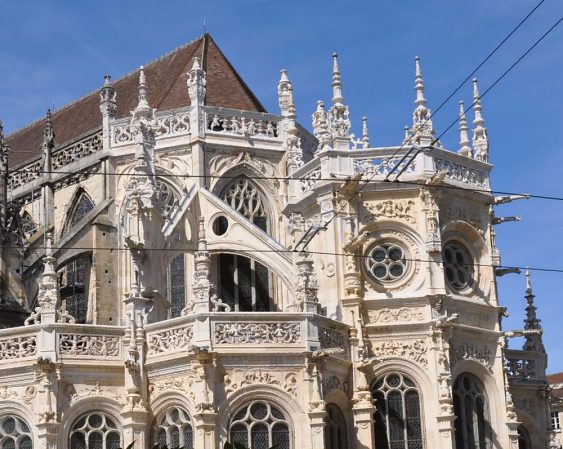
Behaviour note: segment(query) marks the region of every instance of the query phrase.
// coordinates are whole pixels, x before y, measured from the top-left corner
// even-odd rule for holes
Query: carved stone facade
[[[526,327],[523,331],[503,332],[500,327],[495,268],[488,263],[499,258],[494,238],[488,143],[480,102],[474,149],[469,146],[467,120],[463,116],[463,152],[448,151],[435,137],[418,58],[415,71],[415,111],[403,147],[372,148],[365,119],[361,125],[361,140],[355,139],[337,56],[333,55],[331,103],[319,102],[312,117],[312,134],[299,124],[289,74],[284,70],[278,85],[280,114],[268,114],[231,67],[208,34],[114,83],[107,77],[100,91],[73,104],[89,113],[72,115],[64,108],[29,126],[29,136],[40,136],[38,143],[0,134],[0,168],[9,175],[4,187],[1,220],[2,304],[12,301],[28,319],[0,332],[0,445],[11,447],[57,448],[95,447],[79,440],[95,426],[105,440],[103,447],[151,448],[157,442],[189,448],[218,449],[229,439],[255,443],[252,449],[264,449],[276,442],[278,449],[372,449],[376,447],[451,449],[468,423],[458,405],[466,396],[485,405],[471,410],[492,432],[481,437],[491,449],[518,449],[519,432],[531,438],[528,448],[547,448],[545,370],[547,361],[530,286],[527,292]],[[31,157],[7,167],[7,145]],[[521,351],[506,348],[506,338],[523,335],[528,343]],[[84,130],[58,147],[57,128]],[[398,397],[409,414],[405,419],[389,419]],[[137,106],[118,107],[137,88]],[[430,145],[411,160],[406,153],[419,144]],[[171,59],[188,68],[184,74],[166,64]],[[100,116],[85,117],[99,105]],[[157,112],[153,105],[171,105]]]

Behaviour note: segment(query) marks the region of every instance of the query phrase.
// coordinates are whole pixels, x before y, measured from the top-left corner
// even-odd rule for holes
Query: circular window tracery
[[[155,182],[156,192],[156,201],[157,207],[159,207],[164,217],[168,217],[179,203],[179,199],[178,194],[174,188],[160,178],[157,178]]]
[[[408,265],[407,260],[407,252],[403,247],[393,242],[382,242],[372,247],[369,251],[366,258],[366,266],[368,273],[372,279],[378,282],[392,282],[401,279],[407,272]]]
[[[19,417],[11,415],[9,416],[0,417],[0,449],[32,449],[32,438],[29,426]]]
[[[171,448],[182,447],[186,449],[193,449],[193,430],[189,414],[184,409],[177,407],[172,407],[163,414],[157,421],[157,425],[154,431],[154,443],[162,447],[166,445]]]
[[[274,446],[278,449],[291,449],[289,426],[283,413],[276,407],[264,401],[254,401],[242,409],[237,412],[231,422],[229,430],[230,436],[230,440],[235,443],[240,443],[253,449],[267,449]]]
[[[469,287],[473,281],[473,263],[468,251],[463,245],[454,241],[446,243],[442,253],[446,280],[449,286],[455,290],[461,291]]]
[[[82,417],[75,422],[70,435],[70,447],[74,449],[118,449],[121,444],[121,435],[114,420],[102,412],[93,412]]]

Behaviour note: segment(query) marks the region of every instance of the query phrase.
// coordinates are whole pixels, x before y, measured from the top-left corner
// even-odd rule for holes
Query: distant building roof
[[[551,386],[552,390],[551,394],[553,398],[559,399],[563,399],[563,372],[555,373],[556,374],[547,375],[547,383]]]
[[[149,104],[158,110],[168,110],[188,106],[190,102],[186,86],[187,74],[194,57],[199,57],[202,62],[202,68],[206,71],[207,87],[205,105],[252,111],[266,112],[263,106],[241,78],[208,33],[144,66],[149,90]],[[57,144],[61,144],[71,141],[84,134],[101,127],[102,117],[99,108],[99,95],[97,90],[53,112],[53,121]],[[33,159],[39,154],[45,125],[45,119],[40,119],[6,137],[6,142],[10,148],[9,161],[11,168]],[[138,102],[138,70],[114,82],[117,95],[117,109],[116,118],[128,117]]]

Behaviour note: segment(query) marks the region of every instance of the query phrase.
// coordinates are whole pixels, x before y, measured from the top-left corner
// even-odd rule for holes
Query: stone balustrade
[[[234,110],[208,106],[204,108],[206,115],[206,132],[211,134],[215,133],[266,139],[281,140],[281,116],[255,112]]]

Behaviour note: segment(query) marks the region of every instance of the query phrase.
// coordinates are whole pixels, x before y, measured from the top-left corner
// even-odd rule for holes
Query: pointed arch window
[[[327,414],[326,418],[325,437],[325,449],[347,449],[348,447],[346,424],[344,416],[339,407],[334,404],[327,404],[326,409]]]
[[[229,426],[229,431],[230,441],[241,444],[253,449],[267,449],[273,446],[277,449],[291,449],[291,436],[288,422],[283,412],[275,406],[265,401],[254,401],[238,411],[232,419]]]
[[[248,178],[243,176],[236,179],[232,182],[223,190],[222,197],[223,201],[261,229],[266,232],[268,231],[268,216],[265,209],[265,205],[266,201],[262,194],[254,183]]]
[[[223,302],[229,305],[233,311],[270,311],[273,307],[273,302],[270,290],[270,275],[269,271],[265,266],[254,260],[241,255],[229,254],[223,253],[218,256],[219,271],[218,269],[219,279],[218,285],[219,296]]]
[[[377,381],[374,388],[373,395],[376,409],[375,418],[375,440],[377,449],[423,449],[423,442],[419,392],[413,381],[404,375],[397,373],[390,373]]]
[[[30,429],[26,422],[17,416],[11,415],[0,416],[0,449],[33,449],[32,437]]]
[[[71,316],[75,318],[76,322],[82,324],[86,323],[88,308],[88,290],[90,278],[91,265],[90,254],[84,254],[72,260],[59,270],[59,280],[61,300],[66,310]]]
[[[33,235],[36,230],[36,225],[33,220],[33,219],[30,214],[26,211],[24,211],[20,218],[21,228],[22,233],[28,238],[32,235]]]
[[[453,392],[455,421],[455,436],[457,449],[490,449],[490,426],[488,420],[488,404],[483,385],[475,376],[465,373],[458,377],[455,383]]]
[[[70,433],[70,443],[69,447],[72,449],[118,449],[121,445],[121,435],[115,420],[103,412],[95,411],[81,417],[75,422]]]
[[[172,318],[179,317],[185,306],[186,293],[185,282],[185,254],[180,254],[169,263],[168,274],[167,296],[170,303],[170,317]]]
[[[162,447],[166,446],[172,448],[176,448],[181,447],[185,449],[193,449],[193,432],[192,421],[188,413],[182,407],[171,407],[164,412],[155,419],[155,426],[153,432],[153,443]]]
[[[80,190],[77,194],[73,205],[70,210],[65,227],[64,234],[65,234],[84,219],[90,211],[94,209],[94,204],[84,190]]]

